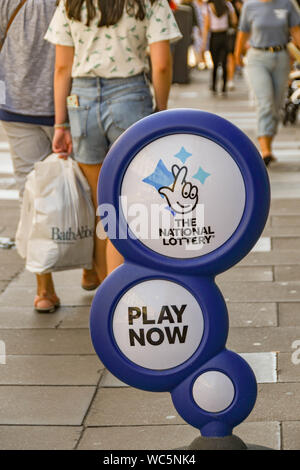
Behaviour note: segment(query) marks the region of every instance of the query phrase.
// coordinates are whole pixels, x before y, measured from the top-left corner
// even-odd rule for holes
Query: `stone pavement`
[[[169,393],[150,393],[127,387],[112,376],[96,357],[89,337],[88,320],[92,295],[80,290],[80,271],[63,272],[53,275],[63,305],[55,314],[40,315],[33,311],[32,304],[35,288],[33,276],[24,270],[24,264],[14,249],[0,249],[0,346],[6,349],[6,364],[0,364],[0,449],[172,449],[188,445],[198,435],[198,431],[183,422],[174,409]],[[288,128],[282,128],[276,140],[275,155],[279,158],[269,171],[272,188],[272,205],[269,219],[261,240],[252,252],[236,267],[218,277],[217,282],[228,304],[230,319],[228,347],[242,354],[253,367],[259,384],[258,399],[253,411],[246,421],[235,429],[235,433],[247,442],[271,447],[275,449],[300,449],[300,144],[299,125]],[[174,85],[171,95],[170,107],[192,107],[219,113],[239,126],[255,141],[255,110],[249,101],[246,85],[241,77],[236,80],[237,88],[228,98],[210,97],[208,90],[208,72],[194,71],[190,85]],[[18,219],[18,207],[8,151],[3,134],[0,135],[0,237],[13,237]]]

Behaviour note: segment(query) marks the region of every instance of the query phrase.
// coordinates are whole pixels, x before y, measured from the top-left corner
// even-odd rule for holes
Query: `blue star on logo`
[[[201,168],[203,167],[199,167],[199,168],[196,174],[192,176],[194,177],[193,178],[197,179],[203,184],[204,184],[207,177],[211,175],[210,174],[206,172]]]
[[[157,190],[164,186],[170,186],[174,181],[174,177],[172,173],[168,170],[161,159],[160,159],[153,173],[147,177],[142,180],[144,182],[155,187]]]
[[[186,160],[191,156],[192,156],[192,154],[186,151],[186,150],[183,146],[180,151],[176,154],[174,155],[175,157],[180,159],[183,164],[185,164]]]

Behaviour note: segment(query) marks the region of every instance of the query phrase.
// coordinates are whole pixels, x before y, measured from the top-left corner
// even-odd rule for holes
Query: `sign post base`
[[[187,450],[247,450],[247,445],[238,437],[234,435],[222,437],[210,437],[200,436],[194,439],[191,444],[187,448]]]
[[[200,450],[198,451],[207,450],[262,450],[273,450],[273,449],[266,447],[253,444],[247,444],[236,435],[229,435],[231,436],[219,437],[210,437],[200,436],[194,439],[190,445],[177,450]]]

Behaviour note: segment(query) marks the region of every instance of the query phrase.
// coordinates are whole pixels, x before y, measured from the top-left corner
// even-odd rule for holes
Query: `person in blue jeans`
[[[152,70],[152,81],[157,111],[166,110],[172,78],[172,63],[170,49],[170,42],[180,39],[181,35],[167,0],[59,0],[57,9],[51,22],[45,38],[56,45],[56,59],[54,84],[55,94],[55,132],[53,142],[53,151],[69,156],[72,152],[91,188],[94,206],[97,210],[97,184],[100,170],[104,159],[111,145],[130,125],[153,112],[152,95],[145,75],[149,68],[147,52],[149,47]],[[95,266],[100,282],[124,260],[108,240],[103,240],[95,235]]]
[[[296,44],[300,47],[300,16],[298,11],[291,0],[247,0],[242,9],[235,51],[236,65],[242,65],[241,55],[247,41],[249,40],[250,48],[247,54],[247,73],[250,84],[256,98],[258,109],[258,139],[263,160],[267,167],[275,158],[272,153],[272,141],[277,132],[280,110],[287,84],[290,65],[289,55],[286,47],[291,35]]]

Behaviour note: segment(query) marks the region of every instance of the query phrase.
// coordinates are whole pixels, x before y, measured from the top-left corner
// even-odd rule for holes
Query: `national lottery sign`
[[[193,258],[207,254],[224,244],[238,227],[244,211],[246,194],[243,178],[238,166],[225,149],[212,141],[199,136],[187,134],[177,134],[160,138],[144,147],[135,157],[125,172],[121,189],[123,208],[127,221],[136,237],[155,252],[175,258]],[[138,202],[142,203],[147,216],[144,221],[144,225],[148,230],[140,230],[139,224],[129,224],[133,218],[127,208]],[[160,207],[160,218],[155,219],[154,209]]]
[[[229,122],[213,114],[189,109],[181,109],[156,113],[140,121],[128,129],[113,145],[102,166],[98,187],[99,213],[104,228],[112,242],[124,257],[124,264],[112,272],[99,287],[92,304],[90,325],[93,344],[98,355],[106,367],[121,380],[132,386],[151,391],[170,391],[176,409],[183,419],[200,430],[203,436],[229,436],[234,427],[246,418],[254,406],[257,390],[256,379],[250,367],[240,356],[226,348],[229,325],[227,308],[223,296],[214,281],[215,276],[239,262],[252,248],[259,238],[267,219],[270,201],[270,191],[267,173],[261,157],[255,147],[245,134]]]

